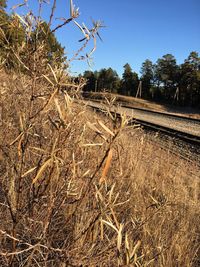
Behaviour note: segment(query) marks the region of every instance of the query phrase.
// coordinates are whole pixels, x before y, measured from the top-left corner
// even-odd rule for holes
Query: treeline
[[[105,68],[98,71],[84,71],[83,77],[87,79],[87,83],[83,90],[99,92],[105,91],[122,94],[122,95],[138,97],[145,99],[184,106],[193,106],[200,107],[200,58],[197,52],[192,51],[182,65],[178,65],[174,56],[170,54],[167,54],[157,60],[155,64],[150,60],[148,58],[142,65],[140,78],[136,72],[132,71],[131,67],[128,63],[124,65],[124,71],[121,79],[118,75],[116,71],[111,68],[105,69]]]
[[[124,65],[124,71],[121,79],[116,71],[111,68],[105,69],[98,71],[87,71],[82,75],[87,79],[87,83],[83,90],[87,91],[94,91],[98,92],[105,91],[116,93],[129,96],[135,96],[150,100],[185,106],[200,106],[200,59],[198,53],[193,51],[189,55],[183,64],[178,65],[174,56],[170,54],[167,54],[157,60],[155,64],[148,59],[142,64],[140,76],[132,70],[128,63]],[[0,66],[4,66],[8,69],[12,69],[32,73],[40,69],[45,67],[48,63],[52,66],[63,66],[66,59],[64,49],[57,40],[53,30],[50,29],[51,21],[48,22],[42,21],[40,17],[36,17],[30,12],[25,18],[15,14],[8,14],[6,11],[6,0],[0,0]]]
[[[34,16],[30,11],[25,17],[21,17],[15,13],[9,14],[6,11],[6,0],[0,0],[0,65],[5,67],[7,69],[13,69],[25,72],[27,69],[31,71],[33,67],[33,62],[30,57],[36,57],[36,50],[38,56],[37,63],[39,68],[40,65],[47,65],[48,62],[52,66],[58,66],[64,63],[66,59],[64,52],[64,47],[58,42],[54,33],[50,28],[51,21],[47,22],[44,21],[39,17]],[[32,60],[36,61],[35,59]]]

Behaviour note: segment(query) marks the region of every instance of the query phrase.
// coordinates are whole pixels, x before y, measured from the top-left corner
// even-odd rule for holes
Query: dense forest
[[[130,96],[139,97],[145,99],[182,106],[191,106],[200,107],[200,58],[197,52],[193,51],[189,55],[183,64],[178,65],[174,56],[170,54],[167,54],[157,60],[155,64],[150,60],[148,59],[142,64],[140,76],[132,70],[130,65],[128,63],[124,65],[124,71],[121,79],[118,75],[116,71],[111,68],[105,68],[98,71],[85,71],[83,75],[88,81],[84,89],[86,91],[91,91],[100,92],[105,91]]]

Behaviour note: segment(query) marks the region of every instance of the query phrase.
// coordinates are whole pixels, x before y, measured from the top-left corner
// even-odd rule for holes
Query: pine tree
[[[7,6],[7,2],[6,4],[7,0],[0,0],[0,10],[5,9]]]

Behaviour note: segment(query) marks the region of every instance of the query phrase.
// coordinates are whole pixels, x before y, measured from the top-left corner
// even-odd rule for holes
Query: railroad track
[[[119,106],[109,107],[109,111],[118,115],[122,114],[126,114],[130,119],[130,123],[136,122],[143,126],[144,128],[153,130],[155,131],[164,133],[194,144],[200,146],[200,120],[171,114],[154,111],[147,110],[145,109],[128,107],[123,105]],[[103,111],[108,110],[108,106],[104,103],[97,102],[89,100],[84,101],[87,105],[97,110]]]

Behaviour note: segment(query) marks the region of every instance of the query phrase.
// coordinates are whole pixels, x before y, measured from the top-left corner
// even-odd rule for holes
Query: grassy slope
[[[183,266],[199,266],[198,250],[199,246],[199,214],[199,177],[200,171],[195,162],[191,164],[177,155],[170,153],[170,149],[164,150],[159,145],[149,141],[147,137],[141,130],[126,126],[122,127],[119,121],[95,113],[87,108],[76,104],[68,98],[64,98],[63,93],[55,95],[56,101],[52,101],[46,109],[30,121],[29,116],[30,109],[29,105],[31,81],[26,77],[19,77],[0,73],[0,79],[1,97],[0,104],[3,110],[0,139],[0,203],[0,216],[5,219],[0,221],[0,266],[10,266],[11,262],[17,266],[86,266],[162,266],[166,267]],[[46,101],[45,97],[35,99],[33,110],[35,113]],[[36,94],[52,92],[50,88],[38,85]]]

